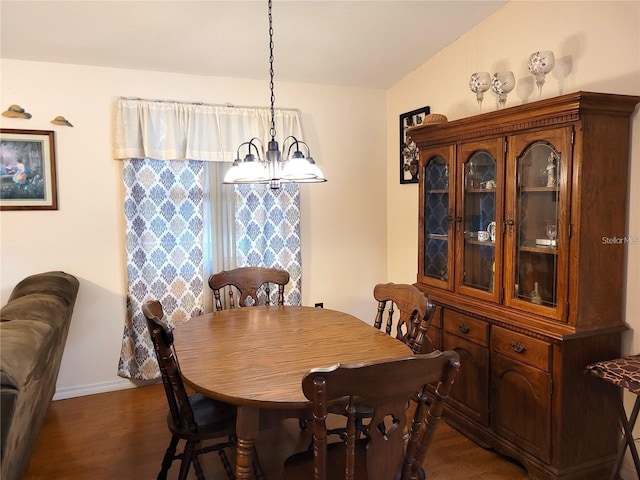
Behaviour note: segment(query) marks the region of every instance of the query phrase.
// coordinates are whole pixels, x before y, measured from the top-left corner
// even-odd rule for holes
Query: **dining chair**
[[[394,322],[394,315],[397,309],[399,314],[396,324],[396,338],[404,342],[416,353],[426,353],[434,349],[426,333],[433,317],[435,310],[434,306],[423,292],[413,285],[405,284],[385,283],[387,284],[377,284],[374,288],[374,297],[378,302],[377,313],[374,322],[374,327],[380,329],[384,326],[384,331],[391,336]]]
[[[271,305],[271,284],[277,285],[278,290],[277,305],[284,305],[284,287],[290,281],[290,276],[287,271],[274,268],[256,267],[241,267],[232,270],[219,272],[210,276],[208,283],[214,294],[214,301],[216,312],[224,309],[220,291],[228,286],[229,308],[236,308],[236,300],[233,295],[238,296],[237,307],[251,306],[260,304]],[[238,290],[235,294],[233,289]],[[263,287],[263,294],[260,288]]]
[[[395,334],[396,338],[408,345],[414,353],[426,353],[434,350],[426,333],[432,319],[435,309],[429,301],[427,296],[413,285],[405,284],[386,283],[375,285],[373,293],[375,298],[378,302],[377,311],[374,321],[374,327],[382,331],[382,325],[386,334],[391,336],[395,319]],[[356,432],[359,437],[361,433],[367,435],[367,426],[363,421],[372,416],[372,408],[365,404],[358,404],[356,408]],[[345,427],[336,427],[328,433],[340,435],[344,440],[345,434]],[[397,320],[393,317],[398,313]]]
[[[290,275],[287,271],[275,268],[255,267],[240,267],[232,270],[219,272],[210,276],[208,283],[214,294],[214,303],[216,311],[224,310],[224,303],[222,299],[221,291],[224,287],[228,287],[228,305],[230,309],[236,308],[236,302],[233,289],[238,290],[235,294],[238,298],[237,307],[255,306],[260,304],[271,305],[271,283],[278,287],[277,305],[284,305],[284,288],[290,279]],[[299,422],[301,431],[306,429],[306,419],[300,417]],[[260,289],[264,285],[264,293],[260,295]]]
[[[340,364],[327,368],[313,369],[302,378],[302,389],[305,397],[313,403],[313,449],[287,457],[284,466],[284,480],[392,480],[425,480],[425,473],[422,466],[442,415],[443,408],[460,365],[458,353],[452,351],[435,351],[428,354],[418,354],[399,359],[357,364]],[[326,420],[331,402],[343,402],[344,397],[349,399],[346,407],[347,423],[346,441],[328,444]],[[362,401],[374,408],[369,437],[358,439],[356,433],[356,405]],[[434,398],[427,405],[427,384],[438,382]],[[415,396],[418,391],[416,407],[407,410],[409,399]]]
[[[167,421],[172,437],[163,459],[161,469],[156,479],[166,480],[168,472],[174,460],[181,460],[179,480],[186,480],[191,464],[193,464],[198,480],[205,480],[198,456],[208,452],[217,451],[229,479],[233,480],[235,476],[225,452],[226,448],[235,446],[236,440],[235,432],[236,414],[236,406],[208,398],[198,393],[188,395],[181,377],[177,356],[174,349],[172,329],[165,324],[163,309],[159,301],[153,300],[144,303],[142,309],[154,347],[169,407]],[[254,468],[257,478],[263,478],[264,474],[254,450]],[[183,452],[176,454],[177,447],[180,440],[186,440]],[[201,442],[215,439],[225,439],[207,446],[200,446]]]

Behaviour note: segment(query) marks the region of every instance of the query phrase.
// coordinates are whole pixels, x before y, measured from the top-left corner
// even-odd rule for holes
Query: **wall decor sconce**
[[[72,125],[65,117],[61,116],[56,116],[51,122],[52,124],[70,127],[73,127],[73,123]]]
[[[18,118],[29,119],[33,116],[24,110],[21,106],[17,105],[11,105],[6,111],[2,113],[3,116],[13,118]]]

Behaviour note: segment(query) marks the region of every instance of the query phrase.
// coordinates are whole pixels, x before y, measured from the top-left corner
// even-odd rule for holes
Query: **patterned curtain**
[[[140,306],[151,297],[161,301],[169,324],[176,326],[210,309],[209,295],[205,295],[206,280],[210,273],[235,266],[261,266],[281,268],[290,272],[291,280],[285,291],[287,304],[300,304],[300,273],[299,193],[296,185],[287,185],[279,191],[271,191],[265,186],[246,185],[239,189],[221,185],[215,177],[225,174],[221,168],[207,168],[207,164],[233,161],[236,146],[254,136],[269,137],[269,109],[224,107],[208,105],[126,99],[120,99],[116,109],[114,158],[123,160],[124,168],[127,265],[128,284],[127,307],[118,375],[146,381],[160,376]],[[275,110],[277,130],[282,138],[292,135],[301,137],[299,114],[296,110]],[[235,216],[235,231],[230,232],[229,223]]]
[[[301,301],[301,252],[300,229],[300,198],[298,185],[285,183],[277,190],[271,190],[268,185],[236,185],[236,215],[237,257],[236,261],[239,266],[253,266],[272,267],[288,270],[291,279],[285,290],[285,304],[299,305]],[[277,292],[274,288],[272,302],[277,302]]]
[[[159,373],[154,351],[148,337],[146,321],[141,311],[142,304],[149,299],[157,299],[161,301],[164,310],[172,325],[178,325],[201,313],[204,299],[204,284],[202,275],[203,245],[203,227],[202,216],[204,201],[204,162],[194,161],[164,161],[145,159],[124,160],[124,167],[127,267],[129,286],[127,298],[127,314],[118,369],[119,376],[142,380],[157,378]]]

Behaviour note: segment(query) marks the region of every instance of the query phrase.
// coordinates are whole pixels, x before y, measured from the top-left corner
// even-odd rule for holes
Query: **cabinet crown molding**
[[[427,125],[412,129],[412,138],[419,149],[435,145],[463,141],[481,136],[485,137],[505,135],[516,132],[578,121],[584,113],[593,113],[627,117],[631,115],[640,100],[640,96],[622,95],[580,91],[573,93],[472,116],[437,125]]]

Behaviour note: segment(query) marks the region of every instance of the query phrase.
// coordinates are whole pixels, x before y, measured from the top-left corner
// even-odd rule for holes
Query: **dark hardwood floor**
[[[59,480],[63,479],[118,480],[155,479],[170,437],[166,424],[167,403],[161,384],[52,402],[26,474],[24,480]],[[527,478],[525,470],[513,461],[481,448],[448,426],[445,422],[441,422],[425,464],[429,480],[456,480],[480,478],[484,480],[518,480]],[[291,418],[275,429],[261,432],[256,442],[260,458],[269,480],[282,479],[281,466],[285,458],[296,451],[305,449],[309,443],[309,434],[300,432],[297,420]],[[217,454],[211,453],[201,457],[206,476],[212,479],[226,479]],[[177,478],[179,466],[176,461],[169,472],[169,478]],[[196,478],[191,468],[189,479]]]

